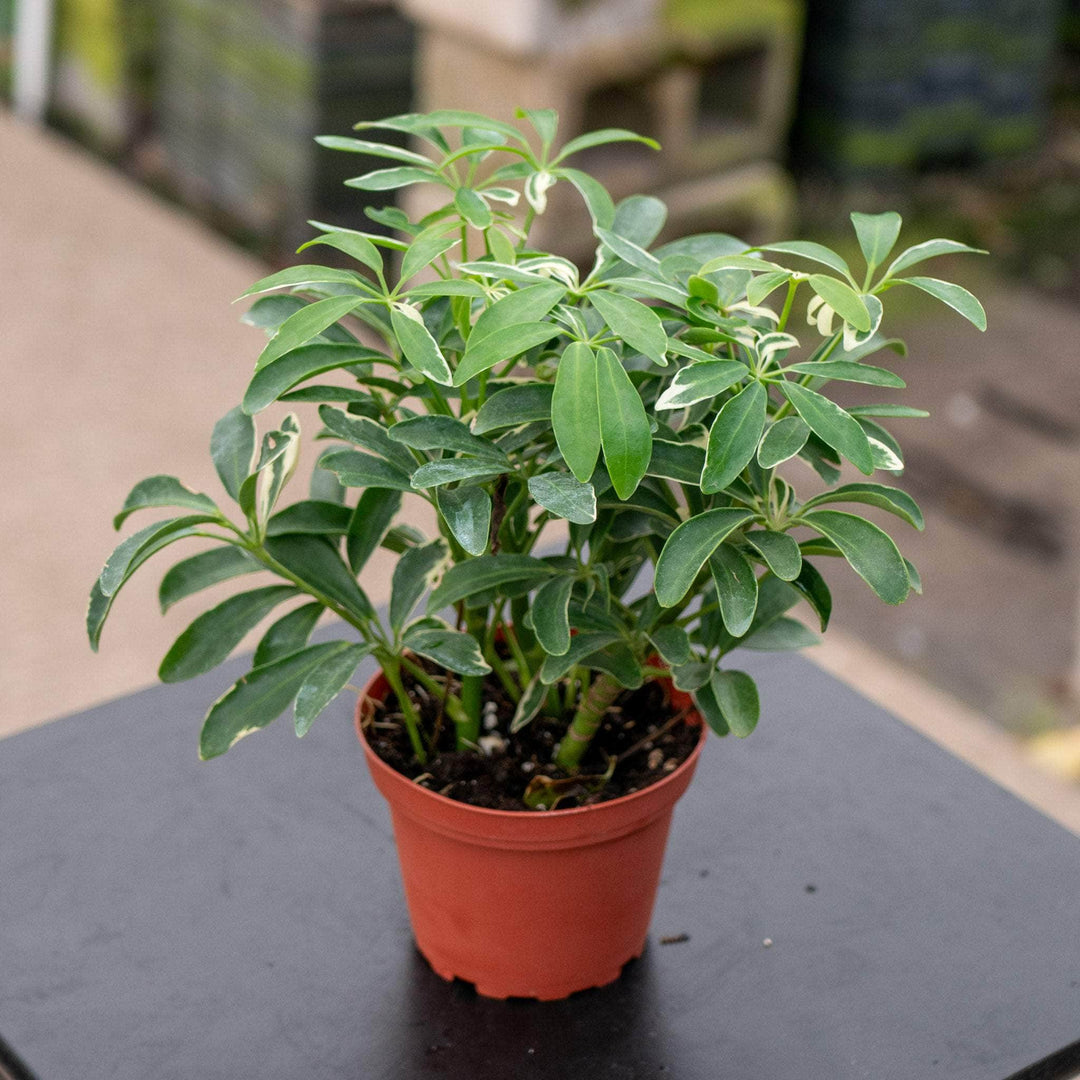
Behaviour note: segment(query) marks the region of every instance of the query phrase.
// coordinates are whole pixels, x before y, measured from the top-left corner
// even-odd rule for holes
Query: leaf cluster
[[[212,669],[277,608],[288,606],[264,632],[251,671],[212,705],[202,729],[201,755],[212,758],[293,706],[299,735],[347,684],[362,657],[373,655],[397,693],[417,758],[423,761],[433,745],[403,687],[406,675],[440,698],[463,747],[478,742],[483,679],[494,673],[516,705],[515,728],[543,713],[563,718],[578,735],[560,748],[559,763],[572,772],[606,702],[666,671],[717,733],[746,736],[759,721],[758,689],[727,657],[737,648],[795,650],[817,639],[790,611],[804,603],[824,632],[833,606],[819,561],[843,559],[886,604],[902,603],[920,580],[889,534],[857,511],[869,505],[921,530],[923,518],[912,497],[873,475],[903,471],[903,450],[881,421],[927,414],[889,400],[845,409],[829,393],[837,383],[857,383],[890,393],[905,386],[893,369],[905,347],[882,333],[885,297],[898,285],[927,292],[984,330],[986,314],[960,285],[907,272],[933,257],[974,250],[942,238],[894,252],[901,224],[898,214],[851,214],[864,265],[854,268],[824,245],[795,240],[753,248],[726,234],[696,235],[655,246],[667,213],[658,199],[639,195],[616,204],[596,180],[566,163],[581,149],[640,136],[616,129],[580,136],[556,150],[556,116],[540,109],[521,113],[531,129],[450,110],[357,125],[364,138],[320,138],[326,148],[388,159],[391,163],[347,182],[358,190],[392,190],[423,182],[443,192],[442,206],[417,222],[396,208],[367,211],[398,238],[312,223],[320,233],[300,250],[323,244],[350,256],[354,269],[297,264],[254,283],[246,319],[268,334],[242,402],[215,426],[210,452],[232,510],[164,475],[137,484],[116,519],[157,506],[182,511],[127,537],[110,557],[91,594],[87,628],[95,648],[114,595],[145,560],[182,538],[211,538],[215,545],[172,566],[160,585],[163,609],[215,583],[262,571],[274,580],[232,597],[193,620],[161,663],[163,680],[184,679]],[[588,268],[530,246],[530,228],[557,183],[572,184],[590,211],[597,248]],[[254,417],[276,400],[315,410],[321,450],[306,499],[280,504],[295,467],[302,433],[295,414],[259,438]],[[380,546],[397,554],[387,617],[381,620],[357,579]],[[439,533],[424,537],[401,517],[406,497],[430,504]],[[311,633],[325,611],[352,627],[354,638],[311,645]],[[375,129],[408,134],[414,149],[371,141]],[[820,493],[801,499],[792,484],[803,466]],[[349,375],[353,385],[318,381],[329,372]]]

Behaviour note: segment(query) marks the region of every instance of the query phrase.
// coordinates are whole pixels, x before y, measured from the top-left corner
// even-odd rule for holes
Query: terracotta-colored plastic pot
[[[510,812],[474,807],[440,795],[418,785],[383,762],[368,746],[362,726],[374,700],[384,700],[388,687],[381,673],[368,684],[357,708],[356,725],[374,781],[390,805],[406,897],[418,948],[441,977],[472,981],[481,995],[494,998],[523,997],[553,1000],[616,980],[626,962],[642,953],[655,897],[673,808],[692,778],[704,741],[703,736],[688,759],[664,779],[647,788],[595,806],[542,812]]]

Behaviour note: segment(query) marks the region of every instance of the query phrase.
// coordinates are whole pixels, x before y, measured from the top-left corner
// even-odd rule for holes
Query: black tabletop
[[[648,948],[615,985],[551,1004],[489,1001],[433,975],[412,947],[387,814],[366,773],[344,698],[298,746],[285,718],[208,765],[196,762],[197,729],[206,705],[230,681],[220,673],[178,686],[154,688],[0,742],[0,1037],[39,1080],[270,1080],[664,1078],[698,1080],[1003,1080],[1018,1072],[1053,1080],[1080,1064],[1080,1051],[1059,1052],[1080,1038],[1080,841],[797,656],[746,657],[762,688],[766,718],[749,741],[713,739],[676,816]],[[11,1056],[0,1042],[0,1077]],[[1054,1052],[1058,1063],[1027,1071]]]

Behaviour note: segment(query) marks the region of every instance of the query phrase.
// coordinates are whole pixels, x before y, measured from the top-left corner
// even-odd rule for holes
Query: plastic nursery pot
[[[356,726],[374,782],[389,803],[407,902],[418,948],[441,978],[471,981],[481,995],[494,998],[525,997],[554,1000],[617,980],[624,964],[642,953],[656,893],[672,811],[691,780],[704,743],[705,728],[695,713],[689,718],[703,733],[689,758],[669,775],[647,788],[595,806],[553,811],[497,811],[457,802],[418,785],[383,762],[369,746],[362,728],[376,701],[384,700],[389,687],[380,672],[368,684],[356,710]],[[672,696],[680,707],[686,696],[675,692]]]

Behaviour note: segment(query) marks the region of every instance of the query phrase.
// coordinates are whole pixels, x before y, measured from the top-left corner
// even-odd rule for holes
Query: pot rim
[[[420,785],[384,761],[372,748],[366,738],[363,726],[363,712],[368,702],[380,700],[380,693],[374,692],[379,683],[383,683],[382,694],[389,688],[384,675],[380,669],[367,682],[358,699],[354,715],[354,725],[371,768],[376,769],[383,775],[405,785],[420,797],[434,800],[433,805],[444,805],[475,814],[494,823],[525,820],[568,821],[618,806],[627,806],[644,799],[654,799],[669,786],[679,783],[687,772],[694,769],[706,743],[706,726],[697,710],[692,708],[684,721],[691,726],[699,728],[699,737],[692,751],[680,765],[665,777],[636,791],[599,803],[587,806],[542,811],[516,810],[501,810],[477,806],[442,795]]]

